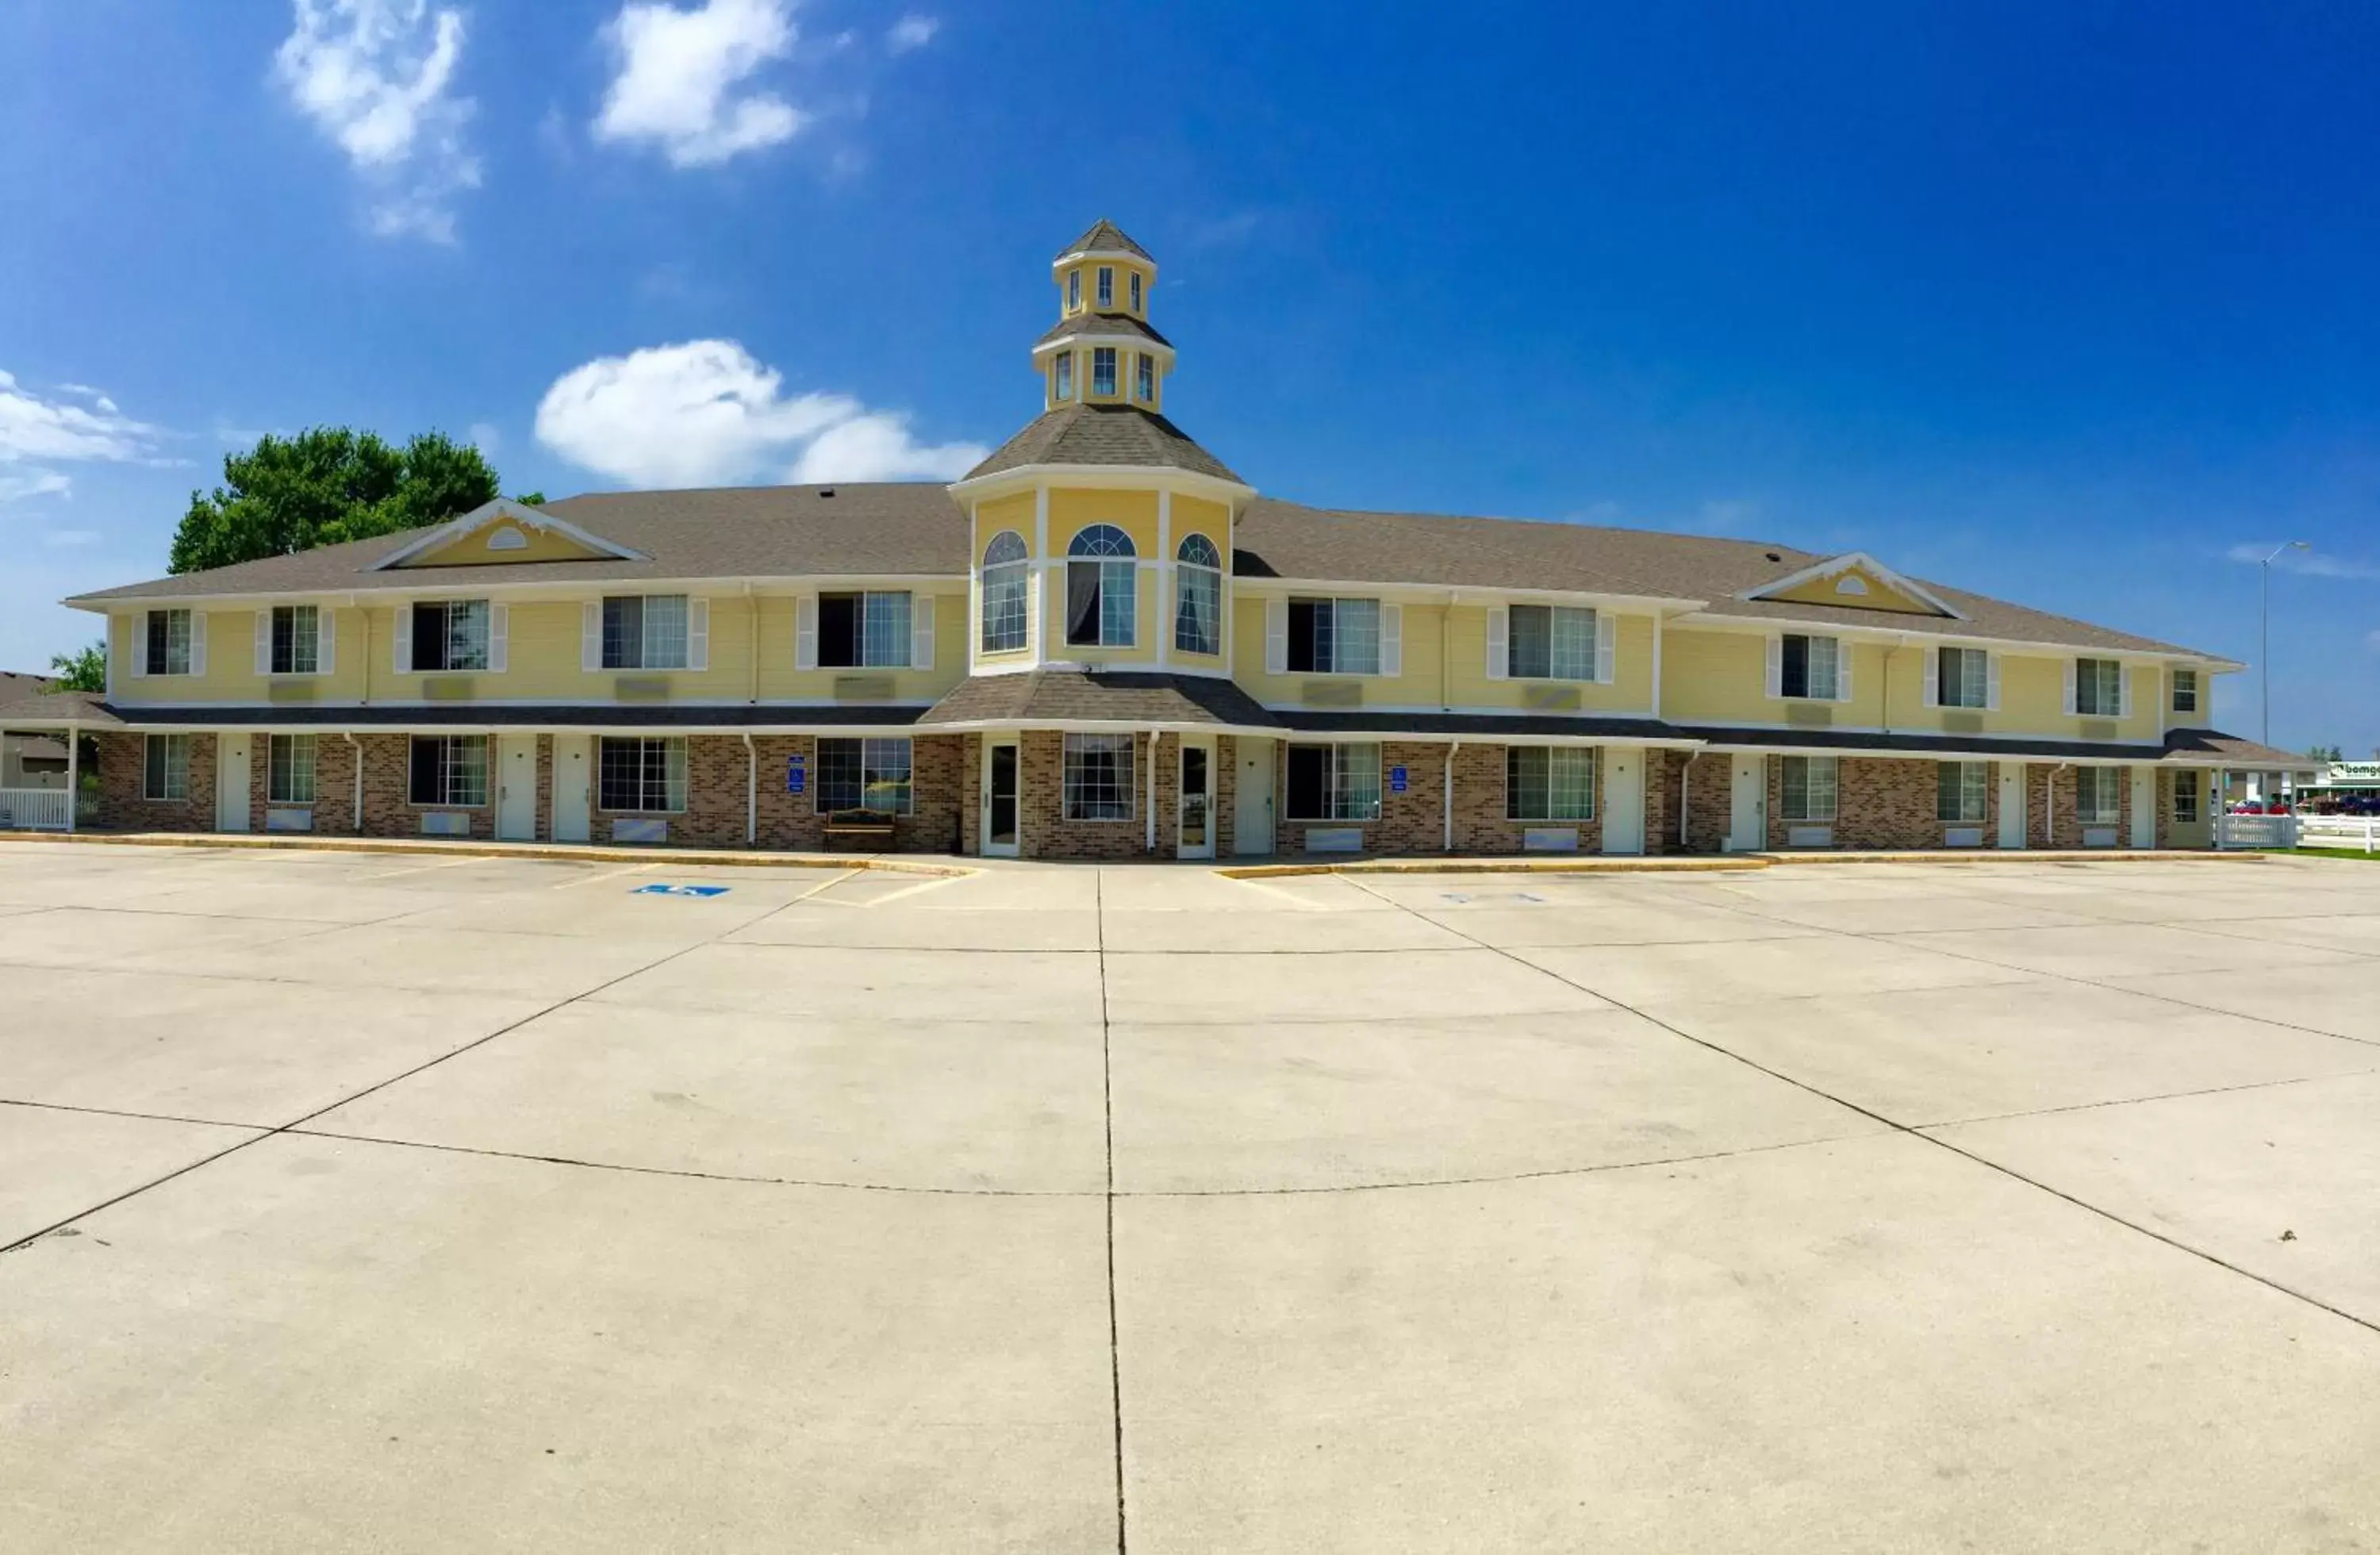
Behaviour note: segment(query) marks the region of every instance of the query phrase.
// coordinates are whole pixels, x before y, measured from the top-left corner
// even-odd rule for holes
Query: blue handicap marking
[[[709,898],[726,893],[731,888],[721,885],[680,885],[655,883],[633,888],[631,893]]]
[[[1459,905],[1467,904],[1473,899],[1469,894],[1457,893],[1441,893],[1443,900]]]
[[[1390,768],[1390,784],[1391,792],[1401,794],[1408,792],[1408,782],[1407,768],[1402,764]]]
[[[806,792],[807,781],[807,768],[805,756],[798,754],[788,755],[785,782],[785,790],[790,794],[799,795]]]

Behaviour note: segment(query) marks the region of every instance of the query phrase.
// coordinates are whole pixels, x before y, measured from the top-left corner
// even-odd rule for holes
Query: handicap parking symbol
[[[679,885],[662,883],[654,883],[633,888],[630,893],[709,898],[726,893],[731,888],[720,885]]]

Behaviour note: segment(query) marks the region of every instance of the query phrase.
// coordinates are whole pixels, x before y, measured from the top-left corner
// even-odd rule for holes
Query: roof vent
[[[826,487],[820,490],[818,493],[821,499],[832,499],[836,495],[835,489],[831,487]]]
[[[1781,554],[1776,552],[1771,551],[1764,553],[1766,559],[1772,563],[1781,562]]]

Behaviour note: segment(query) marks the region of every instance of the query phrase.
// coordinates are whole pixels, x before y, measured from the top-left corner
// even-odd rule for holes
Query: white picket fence
[[[2380,851],[2380,817],[2332,816],[2306,816],[2297,818],[2295,846],[2338,849],[2359,849],[2367,854]]]
[[[67,830],[71,796],[67,789],[39,789],[0,788],[0,830]]]

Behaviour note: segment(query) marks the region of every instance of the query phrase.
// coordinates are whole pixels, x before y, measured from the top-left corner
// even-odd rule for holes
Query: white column
[[[68,750],[67,808],[66,830],[71,834],[77,830],[79,815],[79,725],[68,724],[66,735]]]

